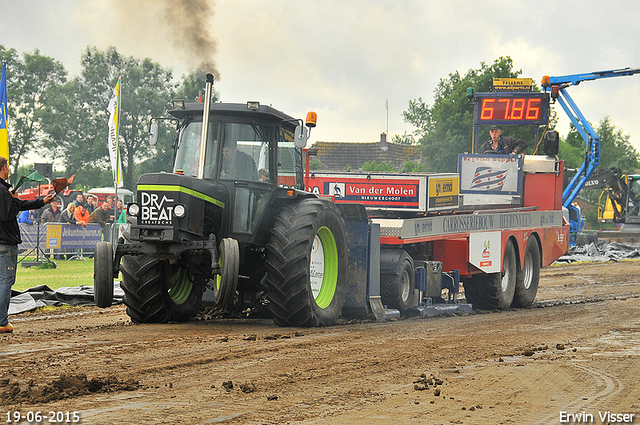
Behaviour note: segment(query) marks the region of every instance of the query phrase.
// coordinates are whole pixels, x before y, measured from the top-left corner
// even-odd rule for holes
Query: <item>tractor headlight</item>
[[[140,212],[140,208],[138,204],[136,203],[130,203],[127,208],[128,214],[131,216],[138,216]]]
[[[186,209],[184,205],[179,204],[175,206],[173,212],[175,217],[180,218],[184,217],[186,212]]]

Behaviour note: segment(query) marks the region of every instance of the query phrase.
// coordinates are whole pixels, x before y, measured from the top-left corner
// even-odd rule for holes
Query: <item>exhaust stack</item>
[[[206,75],[205,94],[203,109],[203,119],[202,132],[200,144],[200,151],[199,164],[197,176],[199,179],[203,179],[204,169],[204,164],[206,156],[206,152],[208,136],[208,127],[213,84],[214,80],[214,76],[210,73]]]

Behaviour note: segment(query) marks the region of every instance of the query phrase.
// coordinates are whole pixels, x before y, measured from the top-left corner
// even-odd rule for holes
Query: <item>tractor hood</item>
[[[137,219],[137,226],[140,230],[140,240],[157,240],[167,242],[181,242],[181,241],[207,238],[210,233],[217,233],[220,227],[221,213],[228,203],[229,196],[226,188],[221,184],[211,181],[202,180],[180,174],[158,173],[152,173],[141,176],[137,185],[137,197],[140,209]]]

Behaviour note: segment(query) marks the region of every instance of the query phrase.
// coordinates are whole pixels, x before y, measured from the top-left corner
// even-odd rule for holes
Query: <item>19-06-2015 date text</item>
[[[67,423],[80,423],[81,418],[79,411],[50,411],[46,412],[38,411],[30,411],[26,412],[14,411],[6,411],[6,419],[5,423],[16,423],[25,422],[31,424]]]

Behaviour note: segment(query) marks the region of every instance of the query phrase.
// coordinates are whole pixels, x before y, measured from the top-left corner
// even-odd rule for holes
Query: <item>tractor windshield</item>
[[[210,122],[208,133],[208,141],[205,149],[201,142],[202,122],[192,121],[181,129],[174,167],[174,172],[183,172],[187,175],[206,178],[215,178],[235,180],[245,180],[267,182],[271,182],[270,160],[269,156],[270,152],[269,146],[275,142],[275,128],[271,125],[263,125],[252,122],[236,122],[214,121]],[[205,151],[204,164],[201,164],[201,151]],[[221,148],[222,154],[218,161],[219,143]],[[220,170],[216,174],[216,168],[219,164]],[[201,173],[200,166],[204,167]]]
[[[219,176],[223,179],[266,181],[270,180],[269,173],[269,145],[273,137],[273,127],[262,126],[255,123],[235,123],[229,122],[224,124],[224,141],[222,153],[221,172]]]
[[[200,175],[201,160],[200,159],[204,147],[201,142],[202,132],[202,122],[196,122],[192,121],[181,129],[179,138],[179,142],[174,165],[174,172],[183,172],[187,175],[196,176]],[[204,164],[203,177],[210,178],[214,176],[217,153],[217,143],[220,123],[211,121],[208,132],[208,141],[206,151],[206,156]]]

